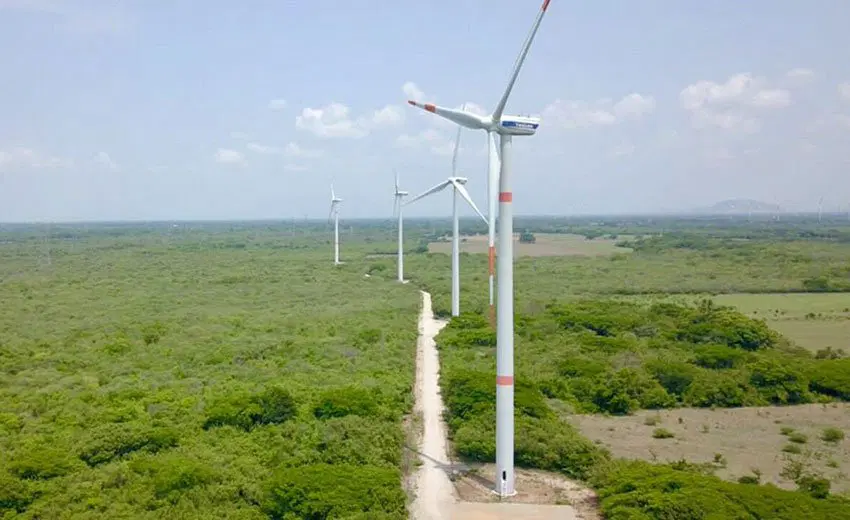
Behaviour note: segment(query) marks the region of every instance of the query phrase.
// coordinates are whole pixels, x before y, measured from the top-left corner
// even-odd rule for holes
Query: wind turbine
[[[408,192],[399,190],[399,179],[397,171],[395,177],[394,208],[394,214],[398,219],[398,244],[397,263],[398,281],[404,284],[403,272],[403,224],[402,199],[409,194]]]
[[[535,134],[540,123],[540,118],[504,115],[504,109],[531,45],[551,0],[544,0],[536,19],[515,62],[507,87],[492,114],[488,116],[481,116],[463,109],[459,110],[442,107],[413,100],[407,101],[412,105],[433,113],[466,128],[484,130],[488,133],[489,160],[488,177],[489,254],[490,276],[490,312],[493,313],[493,270],[495,250],[496,186],[498,182],[499,217],[498,272],[498,293],[496,405],[497,409],[496,428],[496,492],[503,497],[514,495],[514,436],[513,317],[513,225],[511,181],[511,149],[513,136],[529,136]],[[494,139],[498,133],[500,140],[501,159]]]
[[[329,218],[333,217],[334,223],[334,264],[338,266],[341,262],[339,260],[339,211],[338,207],[342,200],[335,195],[333,184],[331,184],[331,202]]]
[[[453,186],[453,209],[452,224],[453,228],[452,243],[452,316],[459,316],[460,311],[459,298],[460,287],[459,274],[459,226],[457,197],[458,193],[486,223],[487,219],[473,202],[464,185],[468,182],[466,178],[456,176],[456,159],[461,129],[459,128],[453,156],[453,168],[452,175],[446,180],[411,199],[404,206],[443,190],[449,186]]]
[[[820,197],[818,204],[818,223],[820,224],[822,220],[822,219],[823,197]]]

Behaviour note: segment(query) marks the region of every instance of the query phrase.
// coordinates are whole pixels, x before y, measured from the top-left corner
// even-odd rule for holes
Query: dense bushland
[[[664,303],[651,305],[611,300],[589,300],[550,305],[536,315],[522,315],[517,317],[518,351],[522,352],[517,364],[518,393],[524,384],[548,397],[570,403],[578,412],[626,414],[638,409],[684,406],[719,407],[796,404],[848,398],[848,359],[817,360],[807,353],[792,348],[762,321],[751,319],[728,307],[718,306],[707,300],[693,306]],[[494,338],[484,319],[467,317],[452,321],[439,338],[440,346],[449,349],[446,362],[452,375],[452,365],[475,368],[490,373]]]
[[[59,230],[68,237],[53,244],[51,266],[37,263],[43,241],[21,240],[0,245],[0,454],[0,517],[31,518],[407,518],[401,476],[404,435],[402,420],[411,408],[419,295],[413,288],[384,281],[380,275],[365,280],[358,265],[334,269],[319,236],[288,237],[279,230],[152,231],[117,227],[100,233]]]
[[[751,520],[794,520],[802,518],[814,520],[835,520],[850,519],[850,501],[837,497],[816,497],[806,491],[788,491],[769,485],[757,485],[725,482],[687,463],[677,463],[666,465],[655,465],[640,461],[618,461],[596,467],[590,481],[600,495],[602,510],[607,520],[726,520],[730,519]]]

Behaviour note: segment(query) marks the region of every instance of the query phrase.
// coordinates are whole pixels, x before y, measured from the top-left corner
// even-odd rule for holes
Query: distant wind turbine
[[[340,265],[339,256],[339,210],[338,206],[343,201],[335,195],[333,184],[331,184],[331,203],[329,217],[329,221],[332,216],[334,223],[334,265]]]
[[[395,176],[394,207],[394,215],[397,216],[398,222],[398,239],[397,266],[398,281],[404,284],[403,253],[403,222],[402,199],[409,194],[407,191],[401,191],[399,188],[399,177],[396,171]]]
[[[441,191],[449,186],[453,186],[453,212],[452,223],[453,227],[452,244],[452,316],[459,316],[460,312],[459,295],[460,290],[459,273],[459,226],[457,197],[459,193],[463,198],[482,219],[487,224],[487,219],[473,202],[464,185],[468,182],[466,178],[456,176],[456,161],[453,161],[452,177],[429,189],[404,204],[405,206],[430,195]],[[455,156],[458,148],[460,133],[460,128],[455,145]]]
[[[823,198],[822,196],[819,200],[818,207],[818,223],[820,224],[822,221],[822,214],[823,202]]]

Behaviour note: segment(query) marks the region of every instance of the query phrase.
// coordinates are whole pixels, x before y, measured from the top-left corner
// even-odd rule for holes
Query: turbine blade
[[[458,127],[456,139],[454,145],[453,153],[452,158],[452,177],[456,177],[457,165],[457,160],[459,149],[461,134],[463,127],[459,125]],[[461,108],[465,108],[465,105]]]
[[[463,185],[457,182],[453,182],[454,187],[479,216],[481,217],[485,224],[488,224],[488,220],[482,213],[472,200],[470,195]]]
[[[467,111],[464,111],[441,107],[431,104],[422,103],[417,101],[410,100],[407,102],[411,105],[436,114],[457,124],[472,129],[486,129],[487,125],[487,119]]]
[[[333,183],[331,183],[331,187],[332,201],[336,199],[335,193],[334,190]]]
[[[548,7],[550,0],[544,0],[543,4],[517,58],[505,92],[494,110],[492,117],[494,124],[499,124],[507,102],[529,50],[535,36]]]
[[[399,189],[399,179],[398,172],[396,171],[394,171],[395,177],[395,192],[398,193]]]
[[[428,190],[404,203],[402,205],[408,205],[416,201],[434,193],[441,191],[453,183],[449,180],[447,180],[433,187]]]
[[[394,198],[393,213],[393,217],[397,217],[398,216],[399,206],[399,200],[400,200],[398,196],[395,196]]]

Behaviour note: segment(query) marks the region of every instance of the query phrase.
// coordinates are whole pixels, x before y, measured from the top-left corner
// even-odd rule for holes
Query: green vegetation
[[[805,351],[790,348],[781,336],[771,330],[761,321],[748,318],[731,308],[716,305],[707,300],[695,306],[662,303],[650,305],[612,300],[584,300],[571,303],[552,304],[533,315],[518,315],[517,330],[525,355],[516,362],[517,379],[533,392],[568,403],[576,410],[588,413],[627,414],[642,408],[699,407],[728,407],[797,404],[844,399],[843,379],[848,371],[834,365],[846,360],[817,360]],[[492,333],[484,319],[455,319],[437,339],[445,354],[444,363],[450,371],[453,366],[474,367],[484,373],[492,373],[494,358]]]
[[[262,228],[171,232],[131,228],[112,234],[106,226],[87,233],[78,228],[53,230],[70,238],[53,244],[51,266],[37,264],[41,241],[28,241],[15,234],[0,249],[0,404],[0,518],[355,518],[406,518],[406,498],[401,482],[404,435],[402,420],[411,408],[419,293],[376,276],[364,281],[361,267],[334,269],[318,235],[281,237]]]
[[[824,495],[822,481],[804,480],[807,494],[779,489],[771,485],[757,485],[726,482],[705,473],[701,468],[682,463],[667,465],[654,465],[643,462],[619,462],[600,467],[590,480],[600,495],[602,510],[607,520],[657,519],[686,520],[690,519],[793,520],[800,518],[830,520],[850,519],[850,503],[843,499]]]
[[[675,437],[674,433],[664,428],[656,428],[652,433],[652,437],[658,439],[667,439]]]
[[[832,443],[837,443],[845,439],[845,433],[841,429],[835,428],[830,427],[823,430],[821,435],[821,439],[825,442]]]
[[[437,314],[449,315],[449,256],[428,252],[428,244],[449,231],[448,220],[406,221],[406,286],[394,283],[394,231],[384,222],[355,222],[355,233],[343,232],[343,266],[331,266],[329,234],[324,224],[233,223],[54,225],[50,231],[52,264],[43,263],[44,233],[40,227],[4,226],[0,233],[0,404],[0,516],[31,518],[406,518],[404,420],[411,409],[418,288],[432,293]],[[821,476],[788,470],[798,492],[761,485],[758,475],[728,483],[706,473],[722,463],[659,465],[618,460],[569,425],[569,413],[628,414],[640,409],[781,405],[850,400],[850,370],[845,329],[850,320],[850,227],[834,221],[822,226],[807,220],[741,222],[727,219],[518,219],[516,226],[543,246],[550,232],[619,241],[634,252],[607,256],[536,257],[516,259],[516,460],[519,465],[554,470],[595,486],[608,519],[773,518],[850,519],[850,505]],[[487,461],[494,459],[495,335],[487,324],[487,255],[464,254],[462,315],[439,335],[446,416],[455,451],[468,460]],[[820,436],[826,442],[841,442],[840,431]],[[463,228],[484,234],[481,223],[470,221]],[[790,429],[788,447],[801,451]]]

